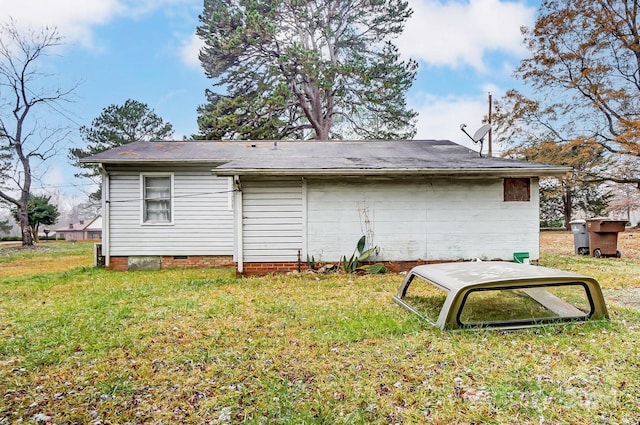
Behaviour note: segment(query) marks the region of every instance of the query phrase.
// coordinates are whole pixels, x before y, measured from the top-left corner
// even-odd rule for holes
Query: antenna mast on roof
[[[488,125],[491,126],[492,123],[492,95],[490,91],[488,94],[488,104],[489,108],[488,113],[488,117],[487,121]],[[491,127],[490,128],[489,126],[488,138],[488,151],[487,155],[488,157],[492,157],[492,132]]]

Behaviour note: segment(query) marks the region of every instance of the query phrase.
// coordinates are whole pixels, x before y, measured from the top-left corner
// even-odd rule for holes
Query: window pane
[[[585,286],[579,284],[569,284],[530,288],[475,290],[468,293],[461,310],[459,320],[462,325],[495,325],[497,321],[507,325],[511,322],[532,322],[577,319],[585,319],[592,314],[591,305]]]
[[[405,302],[415,309],[418,313],[431,322],[435,324],[438,318],[448,294],[446,290],[427,281],[417,276],[413,278],[407,289],[407,292],[403,298]]]
[[[171,222],[171,180],[170,176],[156,176],[152,177],[144,177],[144,222]]]

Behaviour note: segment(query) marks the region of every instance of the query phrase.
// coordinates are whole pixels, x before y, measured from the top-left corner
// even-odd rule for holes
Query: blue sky
[[[131,98],[145,103],[175,128],[175,139],[197,133],[196,108],[205,101],[204,90],[210,86],[197,59],[200,43],[194,33],[202,7],[202,0],[1,0],[0,9],[5,17],[12,17],[19,26],[56,26],[65,39],[65,46],[43,64],[62,86],[77,84],[72,103],[66,105],[65,119],[70,127],[69,147],[83,144],[76,128],[89,124],[110,104],[120,104]],[[469,141],[459,129],[460,123],[466,123],[471,132],[480,126],[488,108],[488,92],[498,99],[507,89],[518,86],[511,73],[525,54],[519,27],[532,25],[540,1],[472,0],[408,0],[414,12],[403,35],[396,42],[404,56],[416,59],[420,65],[418,77],[408,96],[410,106],[419,113],[417,139],[442,138],[469,145]],[[65,194],[77,193],[83,182],[73,177],[74,169],[68,165],[65,152],[48,166],[42,187]]]

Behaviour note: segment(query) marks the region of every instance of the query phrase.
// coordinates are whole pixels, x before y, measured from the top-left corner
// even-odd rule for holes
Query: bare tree
[[[61,112],[60,102],[68,101],[71,93],[75,88],[64,89],[46,84],[52,76],[41,71],[38,66],[40,62],[62,44],[62,39],[55,27],[30,28],[25,30],[20,30],[13,19],[7,23],[0,25],[0,198],[17,207],[19,225],[21,229],[23,245],[33,245],[34,239],[30,227],[28,211],[28,204],[34,173],[35,165],[46,161],[59,152],[59,146],[68,134],[68,130],[62,127],[50,127],[46,119],[42,119],[38,112]]]
[[[531,54],[516,69],[515,76],[532,89],[529,98],[514,90],[508,92],[503,104],[513,103],[512,118],[502,123],[512,127],[511,135],[554,141],[559,144],[597,144],[603,149],[602,156],[617,161],[628,161],[640,157],[640,0],[541,0],[536,23],[532,28],[524,28],[525,43]],[[594,170],[593,174],[603,180],[640,186],[640,171],[621,174],[622,169],[614,165]]]
[[[640,192],[635,188],[629,185],[619,184],[614,183],[612,189],[613,199],[608,208],[607,211],[611,213],[615,216],[623,218],[631,221],[632,212],[638,210],[640,207]]]

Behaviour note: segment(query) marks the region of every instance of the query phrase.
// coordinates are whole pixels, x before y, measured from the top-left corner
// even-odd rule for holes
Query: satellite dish
[[[482,126],[475,132],[472,137],[465,129],[467,124],[461,124],[460,127],[461,131],[465,133],[474,143],[480,143],[480,149],[479,153],[482,158],[482,150],[483,140],[487,133],[491,130],[491,124],[486,124]]]
[[[482,126],[474,133],[474,134],[472,138],[474,142],[478,142],[483,140],[486,135],[491,129],[491,125],[490,124],[486,124]]]

